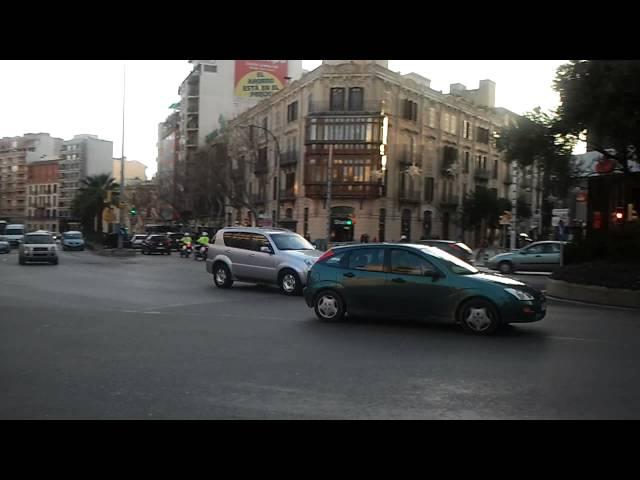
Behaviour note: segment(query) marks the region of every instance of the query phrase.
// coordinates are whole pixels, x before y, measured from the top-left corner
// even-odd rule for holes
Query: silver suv
[[[24,239],[19,248],[19,264],[24,265],[28,261],[42,261],[57,265],[58,261],[57,249],[55,240],[50,233],[43,231],[38,231],[24,235]]]
[[[213,274],[214,283],[220,288],[230,288],[235,280],[266,284],[277,284],[283,293],[290,295],[299,295],[306,282],[308,273],[315,262],[322,254],[300,235],[285,229],[272,228],[228,227],[218,231],[213,242],[209,247],[206,263],[207,272]]]

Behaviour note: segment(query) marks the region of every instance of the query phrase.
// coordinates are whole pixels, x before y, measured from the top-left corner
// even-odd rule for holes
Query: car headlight
[[[514,289],[510,288],[505,288],[505,291],[509,293],[518,299],[518,300],[525,301],[533,300],[534,298],[533,296],[528,293],[521,290]]]

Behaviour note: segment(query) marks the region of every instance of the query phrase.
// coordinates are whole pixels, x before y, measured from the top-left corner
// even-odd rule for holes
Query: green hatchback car
[[[540,321],[546,315],[546,300],[544,294],[522,282],[497,274],[482,273],[464,261],[435,247],[411,244],[362,244],[331,249],[323,254],[310,270],[304,295],[307,305],[314,309],[319,319],[325,321],[339,321],[346,315],[382,316],[453,323],[460,324],[466,332],[482,335],[491,334],[504,324]]]

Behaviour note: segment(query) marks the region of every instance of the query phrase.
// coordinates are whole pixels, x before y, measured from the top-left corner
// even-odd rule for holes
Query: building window
[[[345,99],[345,88],[331,88],[330,93],[330,111],[344,111]]]
[[[452,135],[456,135],[457,133],[457,116],[455,115],[451,115],[450,120],[450,132]]]
[[[464,153],[463,172],[464,173],[469,173],[470,161],[470,153],[469,151],[465,151]]]
[[[411,210],[407,209],[403,209],[401,216],[401,235],[405,235],[408,240],[411,240]]]
[[[215,73],[217,72],[217,66],[215,65],[203,65],[203,70],[204,72]]]
[[[434,195],[434,178],[432,177],[426,177],[425,179],[424,190],[424,200],[429,203],[433,201]]]
[[[471,122],[467,120],[463,120],[463,138],[466,139],[471,139]]]
[[[292,122],[298,119],[298,103],[299,102],[295,101],[288,105],[287,110],[287,122]]]
[[[350,111],[363,111],[363,88],[359,87],[354,87],[349,89],[349,98],[348,102]]]
[[[436,128],[436,110],[433,106],[429,108],[428,119],[428,126],[431,128]]]
[[[273,177],[273,200],[276,200],[277,196],[277,187],[278,189],[277,181],[277,177]]]
[[[432,228],[432,212],[430,211],[424,211],[423,216],[423,238],[428,240],[431,236]]]
[[[402,117],[408,120],[417,121],[417,103],[412,101],[406,98],[403,102],[403,108]]]
[[[494,160],[493,171],[493,178],[496,179],[498,178],[498,160]]]
[[[305,207],[304,209],[303,218],[303,233],[305,238],[309,239],[309,227],[308,223],[309,219],[309,209]]]
[[[265,141],[267,138],[268,118],[269,117],[265,116],[262,121],[262,124]]]
[[[378,240],[379,242],[383,242],[385,241],[386,219],[386,209],[382,208],[379,212],[379,217],[378,236]]]
[[[476,139],[478,143],[489,144],[489,129],[480,127],[477,127],[476,132]]]

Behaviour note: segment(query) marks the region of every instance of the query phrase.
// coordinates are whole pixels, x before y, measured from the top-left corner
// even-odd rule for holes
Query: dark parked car
[[[184,233],[176,233],[172,232],[167,234],[168,238],[170,239],[171,245],[171,249],[176,251],[180,251],[181,245],[181,244],[180,240],[184,237]]]
[[[142,254],[148,255],[154,253],[159,253],[169,255],[171,254],[171,242],[167,235],[163,234],[152,234],[147,237],[142,243]]]
[[[546,299],[541,292],[519,281],[501,275],[481,273],[474,267],[438,248],[411,244],[372,244],[334,248],[322,255],[310,270],[304,294],[307,305],[314,308],[319,319],[327,321],[339,321],[345,314],[374,316],[381,315],[390,317],[456,323],[471,333],[482,335],[493,333],[502,324],[539,321],[546,315]]]
[[[415,243],[436,247],[439,248],[450,254],[455,256],[468,263],[473,264],[473,250],[464,243],[448,240],[421,240]]]

